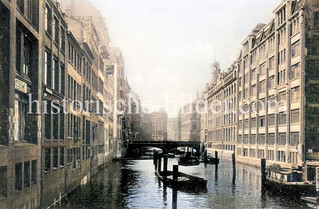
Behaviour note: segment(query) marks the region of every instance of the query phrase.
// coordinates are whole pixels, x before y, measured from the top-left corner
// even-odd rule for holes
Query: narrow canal
[[[63,200],[61,208],[72,208],[76,209],[83,208],[136,208],[140,209],[149,208],[172,208],[172,189],[164,186],[154,175],[154,168],[152,160],[137,160],[123,163],[121,162],[113,162],[92,178],[90,182],[83,186],[76,189]],[[179,170],[185,173],[202,177],[208,180],[207,187],[207,192],[200,193],[182,192],[178,191],[177,196],[177,208],[306,208],[305,204],[298,200],[280,197],[276,194],[269,194],[261,195],[260,169],[254,167],[238,164],[234,175],[231,161],[222,160],[217,171],[215,165],[207,165],[201,164],[197,166],[187,167],[180,166]],[[168,169],[172,171],[172,165],[177,163],[177,159],[169,159]]]

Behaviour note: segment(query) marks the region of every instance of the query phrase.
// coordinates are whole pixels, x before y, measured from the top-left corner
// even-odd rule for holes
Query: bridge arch
[[[133,150],[135,150],[148,147],[155,147],[160,149],[164,152],[162,153],[168,153],[168,151],[175,149],[176,149],[179,147],[190,147],[196,150],[196,153],[199,157],[200,153],[200,142],[198,141],[134,141],[128,144],[128,153],[132,153]]]

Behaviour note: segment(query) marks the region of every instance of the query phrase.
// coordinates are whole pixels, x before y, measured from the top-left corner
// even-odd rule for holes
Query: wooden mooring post
[[[235,158],[235,153],[232,153],[232,163],[233,169],[236,169]]]
[[[158,170],[158,173],[162,172],[161,171],[161,160],[162,156],[163,155],[159,154],[158,159],[158,168],[157,166]]]
[[[266,159],[261,159],[261,187],[262,191],[265,191],[266,179]]]
[[[218,158],[218,151],[215,151],[215,157],[217,161]]]
[[[178,165],[173,165],[173,181],[176,182],[178,181]]]
[[[156,150],[153,154],[153,163],[155,166],[155,172],[157,170],[158,158],[158,153]]]
[[[207,150],[205,150],[204,153],[204,163],[207,164]]]
[[[166,172],[167,172],[168,158],[168,156],[166,155],[163,156],[164,162],[163,166],[164,165],[163,171]]]

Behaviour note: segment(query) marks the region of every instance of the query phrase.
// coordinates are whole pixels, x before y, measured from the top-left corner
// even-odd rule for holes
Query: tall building
[[[65,195],[66,191],[65,188],[67,165],[65,162],[65,155],[69,142],[66,137],[66,131],[65,126],[69,120],[64,112],[69,110],[68,109],[64,109],[63,104],[58,102],[67,97],[68,91],[66,77],[68,64],[67,45],[67,25],[58,4],[56,2],[48,0],[43,2],[42,9],[44,6],[44,11],[40,17],[44,20],[42,33],[43,59],[43,67],[41,84],[43,88],[43,102],[46,102],[43,108],[47,110],[47,114],[42,114],[41,124],[43,125],[41,137],[42,139],[42,147],[41,186],[41,205],[48,206],[53,202],[54,198]],[[59,106],[60,112],[53,113],[53,106]],[[54,179],[53,183],[52,185],[52,179]]]
[[[125,79],[125,63],[123,55],[119,48],[114,47],[110,49],[110,56],[111,62],[114,67],[113,71],[114,79],[114,98],[113,96],[114,105],[118,111],[113,111],[113,136],[115,143],[115,148],[118,157],[125,153],[122,153],[124,145],[124,136],[122,131],[123,119],[126,107],[126,103],[123,104],[121,101],[127,102],[127,95],[130,91],[130,87]]]
[[[214,62],[212,66],[212,71],[213,79],[211,83],[207,85],[204,98],[207,106],[202,105],[201,130],[201,140],[205,146],[209,150],[216,149],[231,153],[235,151],[236,139],[236,109],[237,105],[236,101],[237,95],[236,85],[237,79],[237,71],[235,65],[234,65],[224,73],[220,70],[218,62]]]
[[[318,100],[318,91],[317,86],[319,75],[317,70],[318,56],[318,45],[316,39],[319,19],[316,12],[319,7],[318,1],[312,0],[285,0],[273,11],[276,17],[267,24],[258,24],[242,42],[242,49],[239,57],[235,63],[234,69],[237,69],[238,75],[234,85],[238,83],[233,91],[238,94],[233,98],[238,100],[235,115],[237,130],[235,135],[236,157],[238,161],[258,165],[260,164],[260,158],[266,158],[269,163],[276,163],[286,166],[300,165],[304,166],[309,180],[314,179],[314,168],[318,159],[319,146],[318,139]],[[213,137],[210,143],[209,122],[208,120],[208,131],[207,141],[216,149],[225,150],[225,140],[222,146],[214,147],[214,144],[219,144],[218,139]],[[225,139],[227,132],[220,132],[218,137]],[[224,98],[227,92],[223,91],[220,96]],[[212,91],[217,87],[211,86]],[[219,121],[225,121],[222,117]],[[262,104],[267,105],[264,109]],[[207,120],[208,116],[202,120]]]
[[[55,203],[68,193],[78,186],[85,183],[98,171],[98,167],[101,166],[116,154],[123,151],[123,146],[119,146],[122,134],[121,115],[107,114],[115,99],[124,98],[124,94],[130,91],[129,83],[124,79],[124,58],[117,53],[112,58],[106,24],[100,13],[87,1],[83,0],[87,10],[93,17],[88,17],[74,12],[81,10],[81,6],[73,1],[63,1],[62,8],[58,1],[50,0],[41,1],[35,0],[30,1],[20,0],[2,0],[0,4],[1,29],[0,34],[0,108],[0,208],[45,208]],[[106,99],[112,103],[103,104]]]
[[[4,0],[0,2],[0,16],[1,20],[0,29],[0,107],[0,156],[1,160],[0,165],[0,208],[23,208],[24,206],[34,208],[39,207],[41,199],[41,158],[42,154],[41,149],[42,144],[41,137],[41,129],[44,128],[41,124],[41,115],[37,114],[29,114],[29,95],[32,95],[32,99],[41,101],[43,92],[42,83],[42,70],[43,50],[42,43],[44,30],[43,26],[43,18],[42,1],[35,0],[26,5],[23,1],[12,1]],[[41,104],[34,104],[33,109],[36,111]],[[62,59],[62,63],[66,60]]]
[[[179,120],[180,136],[180,140],[185,141],[200,141],[201,117],[201,113],[198,111],[201,110],[203,104],[201,103],[197,103],[197,99],[195,101],[187,105],[183,106],[179,112]]]
[[[140,113],[140,125],[139,136],[139,140],[146,141],[150,141],[152,138],[152,114],[148,114],[148,110],[145,111],[145,112],[141,110]]]
[[[141,103],[140,99],[137,94],[131,91],[130,95],[126,95],[130,98],[128,98],[128,104],[127,102],[128,107],[126,109],[124,120],[125,121],[124,128],[126,143],[132,142],[138,140],[140,140],[141,117]]]
[[[169,140],[176,141],[180,140],[178,138],[178,118],[176,117],[172,118],[168,118],[167,123],[167,139]]]
[[[152,136],[151,140],[156,141],[162,141],[167,140],[167,114],[162,108],[161,110],[157,112],[153,112],[151,116],[152,122]]]

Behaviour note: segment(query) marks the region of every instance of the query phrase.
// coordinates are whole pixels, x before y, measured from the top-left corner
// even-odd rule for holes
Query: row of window
[[[57,16],[54,14],[53,14],[52,10],[49,5],[46,5],[45,8],[45,18],[44,22],[45,30],[48,35],[53,38],[55,44],[61,48],[62,52],[66,51],[65,50],[65,42],[66,36],[65,34],[66,32],[63,26],[60,26],[59,20]]]
[[[76,81],[69,75],[68,76],[68,90],[67,94],[68,98],[72,101],[79,100],[77,101],[81,101],[82,96],[81,95],[81,85]],[[74,103],[74,110],[76,110],[79,105],[78,103]],[[76,105],[78,106],[75,106]]]
[[[45,139],[59,139],[64,140],[64,127],[65,117],[63,106],[59,107],[59,104],[54,103],[53,106],[51,101],[47,101],[47,112],[44,117],[45,117]],[[55,109],[54,106],[60,108]],[[57,109],[61,109],[59,113]]]
[[[291,55],[292,58],[299,56],[301,51],[300,46],[300,41],[298,41],[292,44]],[[256,68],[255,68],[251,70],[251,79],[249,79],[249,74],[247,71],[244,75],[243,80],[244,83],[249,83],[250,80],[256,80],[257,77],[256,72]],[[278,54],[278,65],[280,65],[286,62],[286,49],[282,49]],[[293,79],[298,76],[294,74],[297,74],[294,72],[296,69],[300,69],[300,63],[297,63],[291,67],[291,70],[290,79]],[[277,80],[278,85],[284,83],[285,81],[285,75],[282,73],[286,71],[285,70],[281,70],[278,74],[278,82]],[[266,69],[267,71],[266,64],[264,63],[260,65],[259,66],[259,72],[260,76],[266,74]],[[274,68],[274,57],[273,57],[269,59],[269,70],[275,69]],[[239,87],[242,86],[242,78],[239,78]]]
[[[64,95],[65,91],[65,68],[63,63],[58,64],[60,63],[57,57],[53,56],[53,60],[52,58],[52,54],[47,51],[45,51],[44,62],[44,76],[43,81],[45,85],[46,85],[52,89]]]
[[[39,17],[39,11],[38,7],[39,3],[39,0],[17,0],[16,2],[17,6],[17,10],[32,24],[34,28],[38,29]]]
[[[276,160],[282,162],[286,162],[296,164],[298,160],[298,153],[296,152],[289,152],[289,156],[287,160],[286,157],[286,152],[284,151],[277,151],[277,158]],[[265,158],[265,153],[263,149],[258,149],[257,156],[256,155],[256,150],[254,149],[249,149],[249,157],[258,158]],[[276,152],[273,150],[268,150],[267,153],[267,160],[271,160],[274,161],[275,159],[274,153]],[[248,157],[248,148],[243,148],[245,149],[238,148],[238,155],[240,155]]]
[[[274,88],[275,84],[275,78],[274,76],[270,76],[268,80],[267,87],[266,85],[266,81],[264,80],[258,83],[259,92],[261,93],[265,93],[267,88],[269,90],[270,90]],[[250,90],[250,92],[248,87],[244,89],[243,94],[243,98],[240,91],[239,93],[239,100],[243,99],[248,98],[251,96],[257,96],[257,88],[256,84],[255,84],[251,86]],[[300,76],[300,69],[299,64],[294,67],[297,67],[293,69],[290,74],[290,78],[293,79],[294,79]],[[286,72],[287,71],[283,70],[279,72],[278,73],[278,85],[282,84],[285,82]],[[299,87],[295,87],[291,89],[292,91],[292,95],[291,93],[292,99],[292,100],[297,101],[294,99],[298,98],[296,94],[299,93]],[[284,102],[286,99],[285,97],[281,99],[279,99],[279,101],[283,100]],[[273,96],[269,96],[272,97],[275,101],[275,97]],[[268,100],[272,101],[271,99]]]
[[[260,94],[261,93],[265,93],[267,88],[269,91],[275,87],[275,76],[273,75],[269,77],[268,80],[267,86],[266,87],[266,82],[265,80],[261,81],[258,84]],[[299,78],[300,74],[300,64],[298,63],[293,66],[292,65],[291,71],[289,76],[290,80],[295,80],[293,79]],[[257,92],[256,84],[255,84],[251,86],[250,92],[249,94],[249,89],[247,86],[244,91],[244,97],[242,98],[247,98],[250,96],[256,96]],[[277,85],[280,85],[285,83],[286,79],[286,71],[285,69],[279,71],[277,77]],[[240,94],[242,92],[239,92],[239,96]]]
[[[67,154],[67,166],[72,166],[70,167],[75,168],[79,167],[79,161],[89,159],[94,152],[91,152],[91,147],[85,146],[81,147],[75,147],[67,150],[63,147],[58,147],[48,148],[44,149],[44,151],[45,165],[44,170],[46,174],[52,170],[56,170],[60,168],[63,168],[65,164],[65,154]]]
[[[299,123],[299,118],[300,112],[299,114],[299,109],[293,109],[295,110],[291,110],[290,119],[290,123],[292,124]],[[287,124],[287,116],[285,112],[282,112],[278,114],[278,125],[283,125]],[[249,121],[248,119],[244,119],[244,125],[242,120],[239,120],[238,126],[240,130],[241,129],[243,128],[245,129],[249,128]],[[260,116],[258,120],[258,127],[265,127],[266,125],[266,121],[265,116]],[[275,114],[270,114],[268,117],[268,126],[274,126],[275,124]],[[251,128],[257,127],[256,118],[251,118]]]
[[[20,163],[15,164],[15,187],[17,190],[21,190],[25,188],[27,188],[34,184],[37,184],[37,160],[33,160],[31,161],[27,161]]]
[[[257,134],[251,134],[250,139],[248,134],[242,135],[238,135],[237,143],[241,144],[254,144],[265,145],[263,144],[272,145],[276,144],[281,145],[286,145],[286,132],[282,132],[284,133],[278,133],[277,142],[275,138],[275,133],[269,133],[267,138],[265,134],[259,134],[257,138],[256,135]],[[297,146],[299,143],[299,132],[291,132],[290,135],[289,141],[289,145],[293,146]]]

